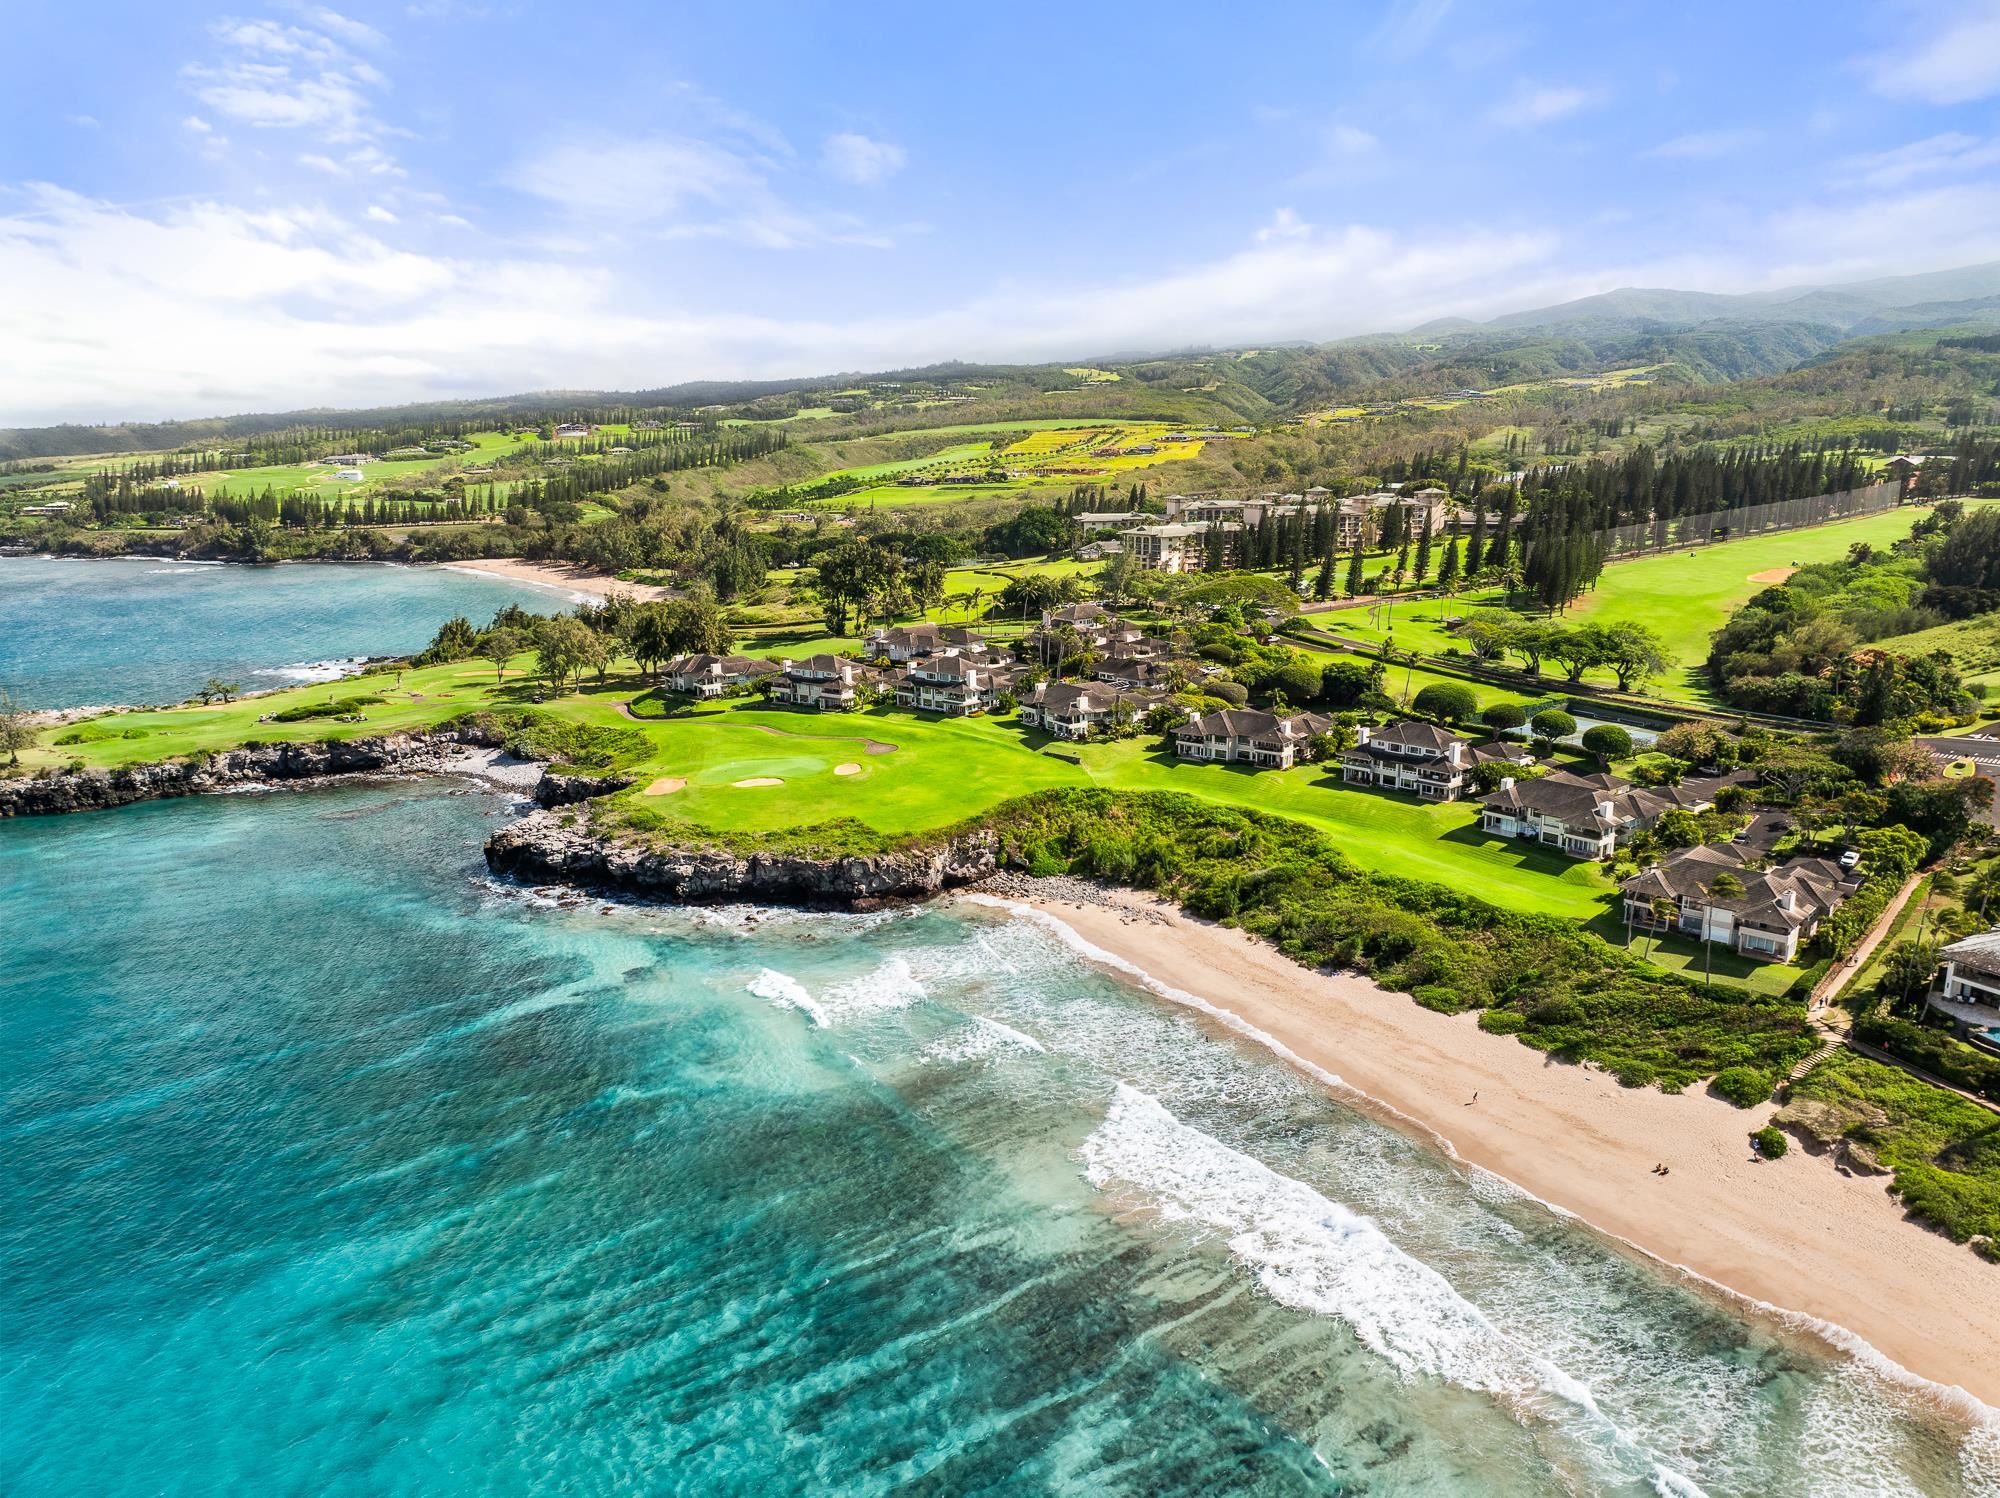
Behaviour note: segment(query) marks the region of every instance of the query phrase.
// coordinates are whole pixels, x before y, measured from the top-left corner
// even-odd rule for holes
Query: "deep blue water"
[[[1248,1043],[1092,964],[1027,915],[973,905],[857,918],[558,904],[487,882],[477,848],[509,804],[496,794],[438,783],[220,797],[0,826],[0,1487],[11,1495],[625,1493],[1963,1493],[1993,1490],[1994,1442],[1919,1390],[1725,1312],[1631,1262],[1491,1178],[1472,1177],[1328,1096]]]
[[[376,564],[291,564],[255,567],[139,559],[91,561],[30,557],[0,559],[0,684],[27,708],[181,702],[212,676],[239,682],[249,691],[332,677],[331,661],[420,650],[442,622],[459,612],[481,623],[510,602],[544,613],[572,606],[564,592],[441,568],[410,568]]]

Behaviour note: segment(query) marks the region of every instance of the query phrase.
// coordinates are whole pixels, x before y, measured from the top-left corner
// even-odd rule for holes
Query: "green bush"
[[[355,714],[368,706],[381,704],[385,699],[378,695],[357,695],[318,703],[301,704],[272,713],[269,718],[274,722],[288,723]]]
[[[85,723],[72,728],[53,739],[55,746],[73,746],[108,741],[113,739],[136,740],[148,737],[148,730],[135,727],[119,730],[100,723]]]
[[[1614,760],[1628,757],[1632,753],[1633,743],[1631,736],[1625,729],[1611,724],[1598,724],[1584,733],[1581,742],[1585,750],[1605,760]]]
[[[1723,1069],[1713,1079],[1710,1090],[1738,1108],[1746,1109],[1770,1100],[1773,1084],[1770,1075],[1752,1067],[1739,1065]]]
[[[1477,697],[1470,687],[1454,682],[1439,682],[1425,687],[1417,693],[1412,703],[1414,710],[1427,716],[1456,723],[1462,723],[1472,718],[1478,710]]]
[[[1754,1132],[1751,1136],[1761,1154],[1768,1159],[1776,1159],[1784,1157],[1788,1151],[1789,1142],[1785,1133],[1775,1126],[1767,1125]]]
[[[1567,712],[1559,709],[1546,709],[1535,714],[1530,725],[1535,736],[1555,741],[1567,739],[1576,733],[1577,725],[1575,718]]]
[[[1957,1087],[1995,1101],[2000,1101],[2000,1058],[1994,1058],[1943,1031],[1905,1019],[1871,1015],[1857,1020],[1853,1029],[1856,1037]]]
[[[1486,708],[1480,714],[1480,718],[1486,727],[1498,736],[1505,736],[1523,727],[1528,722],[1524,710],[1516,703],[1497,703]]]

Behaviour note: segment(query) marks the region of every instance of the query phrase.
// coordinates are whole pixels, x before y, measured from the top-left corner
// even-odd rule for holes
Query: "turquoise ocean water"
[[[483,622],[511,602],[545,613],[572,605],[564,592],[440,568],[409,568],[377,564],[294,564],[254,567],[144,559],[94,561],[0,557],[0,682],[22,706],[47,707],[178,702],[215,675],[255,691],[334,676],[345,658],[414,652],[455,612]]]
[[[562,904],[488,881],[477,848],[509,803],[496,793],[434,782],[211,798],[0,826],[0,1160],[0,1466],[9,1494],[932,1493],[1808,1494],[1993,1492],[1996,1439],[1951,1400],[1731,1314],[1615,1254],[1545,1209],[1340,1105],[1246,1040],[1091,963],[1031,916],[972,904],[865,917]]]

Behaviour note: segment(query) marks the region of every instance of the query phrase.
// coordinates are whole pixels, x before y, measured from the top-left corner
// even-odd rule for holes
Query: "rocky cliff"
[[[0,780],[0,817],[55,814],[111,808],[141,801],[206,793],[248,784],[289,782],[359,774],[439,772],[473,739],[454,734],[404,734],[339,741],[263,744],[175,761],[107,770],[88,770]]]
[[[921,899],[991,877],[1000,867],[998,837],[983,831],[959,839],[877,855],[852,855],[826,858],[695,848],[659,848],[616,842],[595,832],[584,814],[540,810],[495,831],[484,846],[492,869],[531,883],[564,883],[692,903],[741,901],[854,909],[895,901]]]

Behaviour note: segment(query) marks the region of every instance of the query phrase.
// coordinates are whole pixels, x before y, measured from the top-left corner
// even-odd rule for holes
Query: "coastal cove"
[[[555,590],[547,583],[446,569],[369,562],[248,565],[136,557],[109,560],[0,556],[0,680],[25,708],[52,708],[182,701],[212,676],[234,681],[246,692],[334,679],[357,668],[362,658],[413,653],[446,619],[457,613],[482,622],[510,604],[543,611],[575,601],[576,590]]]
[[[1853,1177],[1809,1156],[1760,1163],[1746,1139],[1773,1109],[1738,1110],[1709,1097],[1621,1087],[1601,1070],[1556,1062],[1510,1038],[1481,1032],[1468,1016],[1441,1016],[1356,974],[1310,972],[1246,934],[1198,920],[1153,895],[1107,889],[1084,902],[1038,891],[1065,885],[1007,875],[1003,890],[1026,889],[1030,904],[1088,958],[1267,1047],[1332,1093],[1565,1213],[1786,1335],[1802,1335],[1834,1354],[1882,1355],[1922,1379],[2000,1401],[2000,1316],[1979,1299],[1939,1301],[1935,1285],[1982,1269],[1967,1249],[1906,1220],[1880,1177]],[[833,910],[924,900],[959,886],[976,891],[962,899],[994,903],[976,889],[1001,871],[998,843],[974,837],[907,854],[831,859],[686,850],[633,857],[550,810],[507,818],[484,839],[487,864],[530,883],[680,902],[748,901]],[[146,772],[49,777],[31,811],[75,810],[284,781],[466,773],[499,747],[477,734],[276,746],[219,757],[195,781],[155,783]],[[563,778],[524,764],[514,775],[547,808],[574,798]],[[1652,1177],[1651,1163],[1669,1164],[1667,1179]]]
[[[211,797],[0,825],[11,869],[0,916],[25,937],[8,975],[0,1134],[21,1164],[14,1189],[64,1210],[0,1241],[0,1270],[36,1291],[1,1311],[15,1358],[0,1375],[0,1439],[35,1492],[256,1484],[270,1492],[524,1490],[556,1462],[582,1492],[666,1479],[875,1492],[926,1476],[947,1487],[1128,1485],[1168,1493],[1232,1489],[1406,1493],[1989,1491],[2000,1451],[1980,1412],[1675,1282],[1484,1172],[1466,1172],[1241,1037],[1113,972],[1016,910],[934,904],[859,916],[544,899],[488,880],[476,850],[510,804],[450,779]],[[125,919],[83,926],[56,919],[108,858],[124,868]]]

